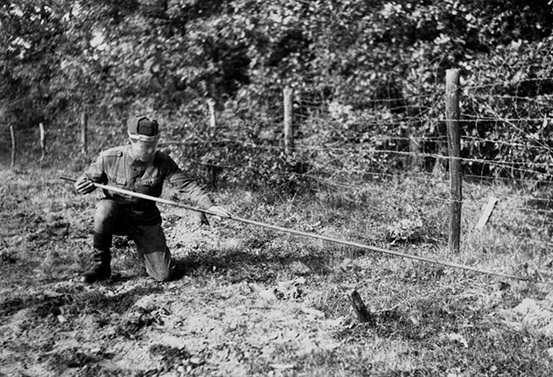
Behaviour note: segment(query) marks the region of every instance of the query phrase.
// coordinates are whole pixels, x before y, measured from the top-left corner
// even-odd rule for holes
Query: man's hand
[[[90,179],[84,176],[79,178],[75,182],[74,186],[78,193],[83,194],[87,194],[95,190],[96,188],[93,183]]]
[[[225,208],[221,206],[213,206],[209,208],[208,211],[213,213],[217,216],[223,218],[230,218],[234,215],[232,213]]]

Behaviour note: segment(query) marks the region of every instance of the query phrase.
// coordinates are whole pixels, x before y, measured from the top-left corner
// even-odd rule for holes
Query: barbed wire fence
[[[449,156],[444,105],[445,91],[411,98],[417,105],[409,109],[403,98],[365,99],[362,104],[319,97],[287,89],[292,105],[286,108],[294,114],[283,114],[275,116],[283,124],[268,130],[260,129],[252,139],[239,133],[219,132],[216,138],[208,142],[212,151],[228,149],[233,145],[241,146],[242,153],[269,154],[298,154],[312,160],[311,168],[294,174],[295,179],[308,179],[318,183],[320,188],[358,192],[369,189],[372,182],[396,179],[403,174],[417,175],[420,182],[440,181],[447,182]],[[515,209],[525,213],[544,230],[538,239],[545,245],[553,245],[549,240],[553,227],[553,201],[548,194],[551,190],[551,170],[553,142],[549,138],[553,130],[553,120],[548,107],[553,95],[519,95],[497,94],[494,85],[461,86],[461,155],[458,159],[462,165],[464,184],[478,183],[488,191],[486,195],[475,198],[465,195],[460,201],[463,206],[484,208],[488,197],[498,198],[494,213],[501,217]],[[92,115],[83,117],[65,125],[43,125],[17,130],[5,124],[0,127],[1,156],[12,167],[20,162],[45,167],[67,162],[67,158],[80,155],[86,163],[101,150],[125,141],[125,122],[97,119]],[[188,167],[193,166],[197,172],[230,171],[236,167],[223,159],[198,157],[185,159]],[[192,147],[199,140],[174,130],[163,135],[160,146],[172,151]],[[423,195],[423,199],[447,208],[454,201],[445,189],[440,193]],[[521,243],[536,237],[520,229],[515,233]],[[496,109],[509,106],[513,111],[506,116]],[[503,187],[525,188],[523,199],[520,190],[511,192]],[[536,85],[551,78],[535,79]],[[294,138],[286,143],[285,137]]]

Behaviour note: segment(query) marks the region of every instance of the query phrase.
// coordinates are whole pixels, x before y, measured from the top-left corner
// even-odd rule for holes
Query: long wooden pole
[[[450,262],[403,253],[376,247],[349,241],[336,239],[317,234],[304,232],[239,217],[232,215],[229,219],[252,225],[258,226],[305,237],[313,238],[372,251],[404,258],[467,270],[483,274],[518,280],[528,280],[527,278],[510,275],[494,272]],[[95,187],[110,191],[116,192],[131,196],[169,205],[203,213],[214,216],[218,216],[217,213],[180,203],[127,190],[97,183],[93,183]],[[60,179],[75,183],[75,179],[61,176]]]
[[[452,252],[457,253],[460,251],[461,217],[462,199],[462,187],[460,151],[460,131],[459,127],[460,109],[460,74],[458,69],[451,69],[446,71],[446,115],[448,134],[450,185],[451,199],[449,225],[449,247]]]

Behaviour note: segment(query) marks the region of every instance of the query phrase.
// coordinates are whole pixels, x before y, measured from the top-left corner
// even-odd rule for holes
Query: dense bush
[[[278,147],[272,148],[266,145],[237,142],[218,142],[204,138],[201,133],[187,140],[184,144],[173,145],[167,148],[168,152],[179,161],[184,170],[203,183],[213,188],[233,186],[245,187],[254,191],[262,192],[267,199],[281,195],[291,196],[308,192],[313,189],[314,181],[307,174],[311,167],[306,159],[297,154],[291,155],[284,154]]]

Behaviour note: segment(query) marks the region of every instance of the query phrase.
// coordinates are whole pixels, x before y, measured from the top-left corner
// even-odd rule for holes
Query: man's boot
[[[82,274],[81,279],[82,283],[91,284],[97,281],[105,280],[111,277],[111,269],[110,265],[111,259],[111,255],[109,251],[98,251],[94,253],[94,265],[88,270]]]

